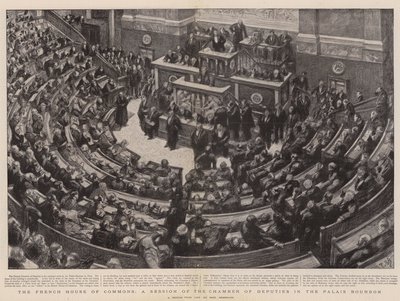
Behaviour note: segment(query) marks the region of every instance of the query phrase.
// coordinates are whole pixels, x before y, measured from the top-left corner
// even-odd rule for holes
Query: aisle
[[[149,141],[142,131],[139,124],[139,120],[137,116],[137,111],[141,100],[137,99],[131,101],[128,106],[128,116],[131,116],[127,126],[118,131],[114,131],[115,136],[119,142],[125,139],[128,141],[128,148],[140,155],[142,161],[146,162],[150,160],[152,161],[159,162],[163,159],[167,159],[172,166],[183,167],[183,175],[190,171],[194,166],[192,149],[182,146],[178,146],[176,150],[172,151],[164,147],[166,141],[160,138],[155,137],[155,138]],[[270,149],[270,152],[273,153],[281,148],[281,144],[273,144]],[[229,159],[221,157],[217,159],[217,166],[224,160],[230,167],[230,163]]]
[[[139,124],[139,120],[137,116],[137,112],[139,105],[139,99],[130,101],[128,108],[128,116],[132,116],[129,120],[127,126],[118,131],[114,131],[115,136],[119,142],[120,141],[125,138],[128,142],[128,148],[137,153],[141,156],[141,160],[146,162],[149,160],[159,162],[163,159],[167,159],[171,165],[181,167],[183,168],[183,174],[185,174],[193,168],[193,152],[190,148],[179,146],[175,151],[170,151],[169,148],[164,148],[166,141],[156,137],[152,140],[148,140],[142,131]]]

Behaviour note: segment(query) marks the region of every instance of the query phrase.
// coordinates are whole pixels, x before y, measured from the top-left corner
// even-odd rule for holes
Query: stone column
[[[114,46],[115,30],[115,21],[114,10],[109,10],[108,24],[109,34],[109,47],[110,47]]]
[[[319,15],[318,10],[314,9],[300,9],[299,12],[299,33],[297,37],[297,52],[317,55],[320,54],[319,31]]]
[[[86,13],[85,17],[87,20],[92,18],[91,11],[92,10],[87,10],[85,11]]]
[[[237,83],[236,82],[234,87],[235,89],[235,95],[236,99],[240,100],[239,99],[239,84]]]
[[[160,85],[159,84],[159,69],[157,68],[155,68],[155,89],[158,89]]]
[[[275,106],[279,104],[281,105],[282,104],[281,101],[281,91],[278,89],[277,91],[276,89],[274,93],[275,97]]]

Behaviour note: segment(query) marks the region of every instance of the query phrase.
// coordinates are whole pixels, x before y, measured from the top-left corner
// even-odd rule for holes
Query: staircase
[[[52,10],[44,10],[44,18],[64,34],[76,43],[81,44],[85,42],[89,44],[85,37],[82,34],[82,33],[73,26],[64,20],[56,11]],[[113,65],[106,60],[101,55],[97,53],[95,57],[93,57],[93,63],[96,65],[101,65],[107,74],[111,77],[117,82],[119,75]]]

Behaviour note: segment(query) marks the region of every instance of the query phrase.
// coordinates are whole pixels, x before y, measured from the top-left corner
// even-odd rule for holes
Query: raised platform
[[[199,68],[180,64],[178,63],[172,63],[164,62],[164,55],[158,59],[152,62],[152,65],[155,69],[155,84],[157,89],[165,82],[172,82],[178,78],[184,76],[186,80],[190,81],[194,81],[195,77],[199,74]]]

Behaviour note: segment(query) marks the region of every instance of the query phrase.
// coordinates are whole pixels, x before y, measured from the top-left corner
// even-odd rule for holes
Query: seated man
[[[208,170],[212,168],[216,169],[216,159],[214,155],[211,151],[211,147],[209,146],[207,146],[205,150],[202,154],[197,157],[195,161],[196,165],[198,164],[199,168],[202,170]]]
[[[120,142],[118,142],[109,147],[106,153],[112,157],[112,158],[121,163],[126,162],[127,159],[131,159],[131,154],[127,148],[128,143],[127,140],[124,139]]]
[[[360,166],[357,170],[357,178],[354,187],[357,194],[357,199],[360,203],[361,204],[372,197],[374,192],[379,187],[376,182],[376,181],[371,172],[370,173],[366,166]]]
[[[239,210],[241,206],[241,201],[239,196],[237,195],[232,195],[231,191],[227,189],[224,189],[222,192],[222,198],[220,202],[220,205],[222,209],[222,212],[226,213],[227,212],[235,212]]]
[[[93,231],[93,235],[91,241],[92,244],[107,248],[111,248],[112,249],[116,247],[115,235],[110,229],[110,224],[109,220],[105,219],[100,223],[100,228],[98,229],[94,229]]]
[[[222,213],[222,209],[220,205],[218,200],[212,195],[214,194],[208,194],[206,199],[207,201],[201,208],[202,213],[207,214],[217,214]]]
[[[182,224],[177,227],[177,228],[171,239],[173,254],[177,256],[182,256],[186,255],[189,251],[190,246],[191,242],[189,230],[188,226]]]
[[[158,176],[165,177],[171,172],[171,168],[170,168],[168,160],[164,159],[162,159],[159,167],[157,167],[155,171]]]
[[[164,62],[171,63],[173,64],[177,62],[178,58],[178,55],[170,49],[164,57]]]
[[[232,174],[230,169],[225,161],[221,162],[220,166],[217,170],[215,174],[216,179],[219,180],[223,180],[232,181]]]
[[[326,190],[332,192],[336,191],[336,189],[340,187],[344,180],[344,176],[341,171],[337,164],[333,162],[332,162],[328,164],[328,167],[327,180],[323,182],[321,180],[318,184],[318,187],[322,190]]]
[[[240,229],[241,234],[244,240],[249,246],[252,249],[257,249],[269,247],[274,246],[282,249],[283,245],[274,239],[268,236],[266,232],[261,228],[257,224],[257,218],[253,215],[249,215],[243,223]]]
[[[196,232],[196,238],[199,238],[195,241],[201,246],[201,253],[205,255],[209,255],[217,253],[220,249],[224,246],[227,234],[228,234],[229,228],[228,226],[218,225],[213,225],[211,221],[207,220],[204,224],[204,227],[200,229]]]
[[[187,175],[191,180],[191,181],[196,182],[204,179],[205,177],[205,175],[202,169],[203,169],[201,164],[197,162],[195,164],[195,168],[189,171]]]

